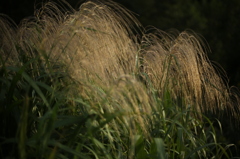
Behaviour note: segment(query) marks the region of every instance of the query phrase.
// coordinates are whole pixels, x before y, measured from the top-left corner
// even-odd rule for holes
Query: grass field
[[[206,55],[208,48],[201,38],[192,31],[176,32],[177,31],[167,33],[155,28],[143,28],[130,11],[112,1],[98,2],[89,1],[81,5],[80,10],[74,10],[65,2],[57,4],[50,2],[43,4],[42,8],[35,11],[35,16],[24,20],[17,26],[6,16],[1,15],[0,24],[0,95],[0,121],[1,125],[0,138],[0,158],[46,158],[50,159],[59,158],[84,158],[107,158],[111,159],[120,158],[152,159],[159,158],[163,159],[194,158],[234,158],[236,145],[226,142],[223,138],[220,119],[214,118],[228,113],[227,118],[238,125],[239,111],[239,97],[237,93],[231,90],[220,75],[221,69],[213,66]]]

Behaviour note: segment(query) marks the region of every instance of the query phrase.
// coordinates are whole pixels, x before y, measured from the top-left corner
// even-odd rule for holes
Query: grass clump
[[[222,130],[216,129],[212,121],[203,113],[220,113],[226,111],[230,113],[229,118],[237,119],[239,111],[239,99],[237,95],[233,94],[218,74],[206,56],[203,43],[198,39],[196,35],[187,31],[175,34],[170,34],[156,29],[150,33],[144,29],[130,12],[118,4],[111,1],[87,1],[77,10],[72,9],[67,3],[57,4],[50,2],[43,4],[42,8],[35,12],[34,18],[23,20],[19,26],[15,26],[3,17],[0,22],[1,44],[1,81],[0,85],[1,101],[0,115],[2,128],[0,135],[0,157],[5,158],[9,157],[17,158],[148,158],[229,158],[233,156],[229,147],[233,145],[219,142],[217,134]],[[215,121],[221,128],[221,122]]]

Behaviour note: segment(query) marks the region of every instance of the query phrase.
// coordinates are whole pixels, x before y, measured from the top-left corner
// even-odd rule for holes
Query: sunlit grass
[[[145,158],[231,158],[232,154],[229,148],[234,145],[219,142],[217,134],[221,132],[221,123],[217,120],[211,120],[204,114],[228,111],[230,118],[237,119],[239,111],[239,99],[237,95],[233,94],[216,72],[205,53],[204,45],[194,33],[187,32],[171,34],[155,29],[150,32],[144,30],[131,13],[114,2],[108,1],[103,3],[90,1],[81,5],[80,10],[76,11],[66,4],[45,3],[35,14],[35,18],[23,20],[17,28],[3,17],[0,22],[1,43],[0,98],[1,102],[0,115],[2,128],[0,135],[1,143],[0,154],[1,158],[10,157],[25,159],[31,158]],[[218,125],[220,130],[216,129],[214,125]]]

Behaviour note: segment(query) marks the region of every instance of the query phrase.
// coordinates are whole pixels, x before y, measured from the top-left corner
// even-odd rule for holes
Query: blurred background
[[[211,50],[208,54],[209,59],[215,62],[222,66],[225,71],[226,71],[230,86],[234,85],[240,88],[240,13],[240,0],[114,0],[135,13],[138,19],[143,25],[145,27],[150,25],[165,31],[168,31],[172,29],[176,29],[181,32],[188,29],[192,30],[203,37],[208,44]],[[33,15],[35,8],[41,8],[41,3],[46,0],[0,0],[0,13],[6,14],[18,24],[19,24],[22,19]],[[224,136],[219,136],[224,138],[223,142],[235,143],[240,148],[240,137],[238,132],[231,125],[231,121],[227,120],[223,115],[222,121],[224,132]],[[68,2],[76,9],[85,1],[79,0],[68,0]],[[59,0],[52,0],[57,2]]]
[[[227,74],[230,86],[234,85],[240,88],[240,30],[240,0],[164,0],[114,0],[123,5],[135,13],[140,22],[145,26],[150,25],[165,31],[176,29],[179,31],[183,31],[189,29],[204,37],[209,45],[211,50],[208,54],[210,60],[218,63],[223,67]],[[34,8],[39,8],[44,0],[0,0],[0,13],[6,14],[18,24],[23,18],[34,15]],[[83,0],[67,0],[76,10],[80,4],[84,2]]]

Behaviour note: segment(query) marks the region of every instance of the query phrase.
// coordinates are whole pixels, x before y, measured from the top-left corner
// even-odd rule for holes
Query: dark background
[[[240,0],[114,0],[116,1],[135,13],[140,22],[145,26],[150,25],[165,31],[172,29],[176,29],[182,31],[189,29],[193,30],[198,34],[202,35],[208,43],[211,50],[208,54],[208,56],[211,60],[220,64],[226,72],[229,80],[229,86],[234,85],[240,88],[240,29]],[[34,15],[34,9],[41,7],[42,0],[0,0],[0,13],[6,14],[18,24],[23,18]],[[230,126],[231,122],[223,117],[222,121],[224,136],[223,142],[235,143],[240,149],[240,137],[237,129]],[[76,10],[83,1],[73,0],[67,0]],[[58,0],[52,0],[56,2]]]

